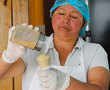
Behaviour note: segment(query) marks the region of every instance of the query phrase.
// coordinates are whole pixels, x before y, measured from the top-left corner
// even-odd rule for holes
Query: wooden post
[[[25,24],[23,23],[28,24],[28,0],[12,0],[13,6],[12,7],[13,11],[12,9],[13,13],[13,25],[20,24]]]
[[[43,8],[43,0],[29,0],[29,23],[35,26],[40,26],[44,25],[44,21]]]
[[[11,0],[8,0],[7,6],[5,6],[3,5],[4,1],[5,0],[0,0],[0,53],[2,53],[5,48],[6,50],[8,38],[8,31],[11,25]],[[2,80],[0,80],[0,90],[13,90],[13,80],[11,77],[10,79]]]
[[[2,53],[5,48],[6,50],[8,39],[8,30],[11,25],[11,10],[9,6],[5,7],[7,6],[4,6],[2,1],[0,1],[0,53]],[[9,0],[9,1],[10,1],[11,0]]]
[[[12,9],[13,13],[13,25],[20,24],[25,24],[23,23],[28,24],[28,0],[12,0],[12,4],[13,6],[12,7],[13,11]],[[14,90],[22,90],[22,76],[17,76],[19,77],[14,78]]]

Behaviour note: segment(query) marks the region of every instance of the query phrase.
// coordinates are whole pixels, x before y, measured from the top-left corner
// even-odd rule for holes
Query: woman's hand
[[[56,90],[57,78],[56,72],[55,72],[51,70],[39,70],[38,73],[39,78],[40,82],[40,86],[42,89],[43,90]]]
[[[25,54],[26,50],[27,49],[23,47],[23,46],[16,43],[14,43],[10,40],[12,35],[12,32],[15,30],[16,26],[14,26],[9,29],[8,37],[8,41],[7,50],[4,51],[2,56],[3,60],[9,63],[13,63],[14,62],[19,58]],[[32,28],[32,24],[31,27],[29,24],[28,28]],[[25,24],[21,24],[23,25],[27,27],[27,25]]]

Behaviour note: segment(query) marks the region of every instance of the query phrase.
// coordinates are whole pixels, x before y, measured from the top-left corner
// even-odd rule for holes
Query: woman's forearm
[[[8,70],[11,65],[12,64],[7,63],[4,61],[3,60],[0,54],[0,78],[2,78],[2,77]]]
[[[93,84],[86,83],[82,83],[82,82],[73,78],[71,78],[70,85],[66,90],[104,90],[106,89],[102,89],[100,86]]]

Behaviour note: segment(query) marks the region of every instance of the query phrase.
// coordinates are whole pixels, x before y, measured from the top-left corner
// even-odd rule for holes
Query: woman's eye
[[[71,18],[76,19],[78,18],[75,16],[70,16]]]
[[[57,13],[60,15],[64,15],[64,13]]]

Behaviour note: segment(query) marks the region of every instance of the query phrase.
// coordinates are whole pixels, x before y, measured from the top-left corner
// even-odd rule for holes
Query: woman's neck
[[[59,36],[55,35],[54,34],[53,41],[54,41],[54,45],[57,51],[64,50],[72,51],[76,43],[77,39],[78,38],[72,38],[74,37],[69,38],[71,37],[65,37],[67,38]]]

